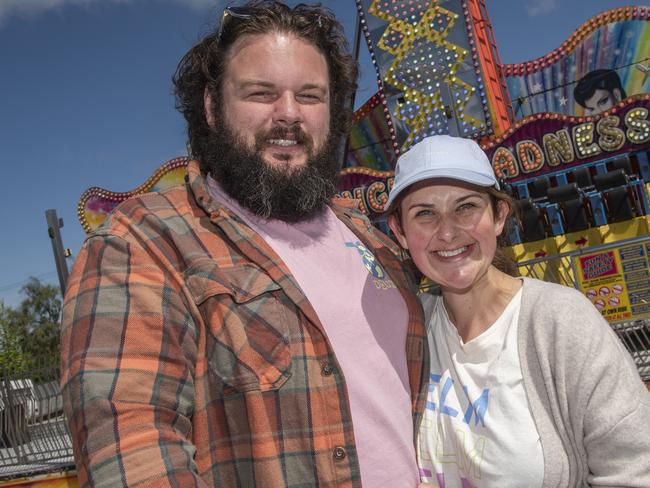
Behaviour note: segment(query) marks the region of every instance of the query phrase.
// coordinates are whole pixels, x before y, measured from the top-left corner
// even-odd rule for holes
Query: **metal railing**
[[[54,358],[40,363],[28,370],[7,368],[0,371],[0,479],[74,468],[74,463],[71,440],[64,416],[59,381],[58,361]]]
[[[629,239],[591,247],[578,249],[558,254],[541,257],[516,263],[521,275],[539,279],[545,281],[557,283],[579,289],[578,271],[575,266],[576,256],[587,255],[637,244],[643,244],[647,249],[650,244],[650,236],[642,236]],[[637,318],[633,317],[622,321],[610,322],[612,328],[621,340],[632,357],[643,380],[650,383],[650,318],[645,317]]]

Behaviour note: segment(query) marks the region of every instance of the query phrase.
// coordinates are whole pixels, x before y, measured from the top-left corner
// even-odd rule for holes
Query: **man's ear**
[[[401,224],[397,212],[394,212],[389,215],[388,220],[388,224],[391,230],[397,239],[399,243],[404,249],[408,249],[408,244],[403,232]]]
[[[614,97],[617,102],[622,100],[622,94],[620,89],[616,88],[615,87],[612,91],[612,93]]]
[[[210,128],[214,128],[215,120],[214,121],[213,104],[212,96],[208,86],[206,85],[204,92],[204,111],[206,118],[206,120]]]

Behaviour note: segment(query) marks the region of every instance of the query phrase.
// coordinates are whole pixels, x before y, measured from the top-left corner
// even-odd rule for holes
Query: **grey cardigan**
[[[576,289],[532,279],[524,278],[518,335],[519,353],[524,383],[534,421],[540,436],[544,460],[544,488],[569,488],[589,486],[650,488],[650,395],[640,378],[634,363],[621,342],[593,305]],[[430,318],[433,300],[423,296],[425,311]]]

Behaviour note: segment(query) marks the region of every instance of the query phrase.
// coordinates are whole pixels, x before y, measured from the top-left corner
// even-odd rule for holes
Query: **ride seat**
[[[548,177],[540,177],[530,182],[529,187],[529,195],[532,199],[537,200],[543,199],[547,197],[547,192],[550,186],[550,181]]]
[[[544,216],[542,210],[534,203],[532,198],[525,198],[527,199],[518,200],[516,204],[519,215],[522,232],[522,241],[527,242],[539,240],[546,238],[547,234],[545,229],[544,220]]]
[[[632,176],[634,174],[629,156],[624,155],[619,157],[618,157],[612,161],[611,165],[613,171],[618,169],[622,169],[628,176]]]
[[[635,213],[634,208],[636,207],[635,202],[634,193],[630,185],[629,179],[624,169],[619,168],[594,177],[594,185],[596,189],[602,192],[604,198],[607,221],[613,223],[628,220],[634,217]]]
[[[574,179],[575,183],[582,189],[589,188],[593,186],[590,170],[588,167],[581,167],[575,168],[572,172]]]
[[[583,194],[578,186],[576,182],[548,189],[547,195],[550,202],[558,205],[563,222],[563,228],[564,232],[575,232],[589,228],[591,225],[587,208],[584,201]]]

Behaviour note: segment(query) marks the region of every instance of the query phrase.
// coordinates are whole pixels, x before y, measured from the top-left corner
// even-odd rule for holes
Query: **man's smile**
[[[268,143],[272,145],[276,145],[284,147],[288,147],[297,145],[298,141],[294,140],[284,139],[270,139],[269,138]]]

